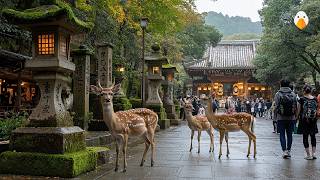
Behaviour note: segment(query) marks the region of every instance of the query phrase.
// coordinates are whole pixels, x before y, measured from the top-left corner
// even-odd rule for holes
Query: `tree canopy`
[[[265,0],[263,9],[261,10],[262,21],[264,28],[263,35],[261,39],[261,43],[255,60],[255,64],[258,68],[256,75],[258,79],[265,82],[274,83],[284,77],[286,77],[292,80],[296,80],[301,76],[314,75],[314,72],[320,73],[319,59],[320,45],[320,38],[319,34],[320,28],[320,1],[306,0],[302,2],[298,0],[284,0],[280,1],[276,0]],[[293,19],[297,12],[302,10],[306,12],[310,20],[308,27],[303,30],[299,30],[294,24]]]

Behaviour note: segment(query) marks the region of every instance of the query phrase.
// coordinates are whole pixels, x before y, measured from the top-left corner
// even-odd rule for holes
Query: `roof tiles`
[[[205,53],[203,59],[195,62],[187,68],[194,69],[254,69],[254,66],[252,62],[254,58],[256,51],[256,47],[259,41],[257,40],[249,40],[245,41],[222,41],[215,47],[210,46]]]

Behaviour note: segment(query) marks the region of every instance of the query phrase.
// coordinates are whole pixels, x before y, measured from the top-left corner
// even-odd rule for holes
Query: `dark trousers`
[[[280,140],[281,146],[283,151],[287,150],[291,150],[292,142],[292,136],[294,125],[294,121],[292,120],[278,120],[277,123],[278,131],[280,134]]]
[[[303,134],[303,143],[305,148],[309,148],[309,144],[308,140],[309,134]],[[311,140],[311,143],[312,147],[316,147],[316,139],[315,134],[311,134],[313,135],[310,134]]]

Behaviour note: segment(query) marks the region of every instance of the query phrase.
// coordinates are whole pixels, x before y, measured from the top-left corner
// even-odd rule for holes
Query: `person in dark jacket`
[[[305,113],[309,113],[306,111],[313,109],[307,105],[314,104],[315,106],[315,114],[317,111],[317,99],[313,96],[311,95],[312,91],[312,87],[308,85],[305,85],[303,89],[304,95],[299,100],[298,107],[299,121],[298,130],[298,134],[303,134],[303,142],[307,156],[304,158],[307,160],[311,160],[316,159],[315,153],[316,151],[316,136],[314,136],[318,133],[317,122],[317,117],[315,116],[312,118],[306,116]],[[311,146],[312,144],[311,154],[310,151],[308,139],[309,135],[311,138]]]
[[[297,110],[296,112],[297,101],[296,94],[289,88],[290,84],[290,81],[283,79],[285,80],[281,80],[280,85],[281,86],[279,90],[275,95],[274,100],[275,104],[274,113],[274,117],[277,122],[277,128],[280,134],[280,143],[282,148],[283,154],[283,158],[287,159],[291,157],[291,155],[292,137],[293,129],[295,124],[296,116]],[[291,97],[290,99],[290,103],[286,105],[283,100],[283,99],[287,97]],[[291,111],[290,115],[287,114],[289,108]],[[282,113],[285,109],[286,113]],[[290,105],[291,107],[288,106]]]

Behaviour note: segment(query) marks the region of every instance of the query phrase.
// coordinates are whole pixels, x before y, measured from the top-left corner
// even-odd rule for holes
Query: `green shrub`
[[[132,105],[132,108],[141,108],[142,107],[141,102],[142,104],[142,100],[138,98],[131,98],[129,99]]]
[[[123,96],[121,97],[114,97],[113,102],[114,109],[115,111],[119,111],[128,110],[132,108],[132,105],[127,97]]]
[[[10,137],[12,131],[19,127],[21,127],[25,125],[27,121],[27,116],[24,112],[23,114],[14,114],[9,118],[1,119],[0,117],[0,140],[8,140]]]

